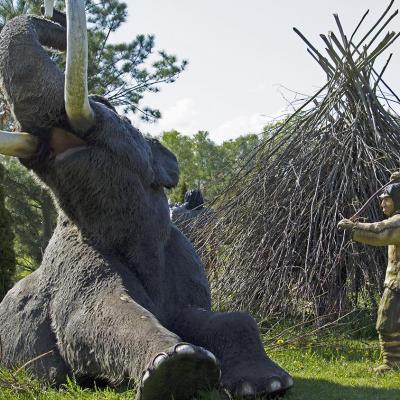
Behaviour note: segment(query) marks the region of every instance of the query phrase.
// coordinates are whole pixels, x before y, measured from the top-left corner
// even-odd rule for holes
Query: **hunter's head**
[[[383,212],[388,218],[396,213],[400,212],[400,183],[393,183],[395,184],[388,185],[380,196],[381,206]]]

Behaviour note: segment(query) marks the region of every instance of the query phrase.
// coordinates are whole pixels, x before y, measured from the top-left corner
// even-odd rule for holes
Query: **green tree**
[[[5,206],[4,182],[5,176],[5,169],[0,163],[0,302],[12,285],[16,266],[14,249],[13,246],[13,236],[11,226],[11,218]]]
[[[123,107],[124,111],[141,112],[141,118],[148,121],[152,121],[161,117],[160,111],[147,106],[138,107],[146,92],[160,92],[160,84],[174,82],[179,75],[185,68],[187,64],[186,60],[178,62],[177,57],[169,54],[163,50],[158,51],[156,59],[149,64],[148,60],[154,50],[155,40],[154,36],[141,34],[128,43],[116,44],[109,44],[110,35],[118,29],[126,19],[127,13],[127,8],[126,4],[117,0],[102,0],[94,2],[90,0],[87,4],[87,8],[89,24],[89,57],[88,82],[90,91],[107,97],[114,105]]]
[[[25,14],[29,13],[36,14],[40,13],[41,2],[32,0],[0,0],[0,26],[3,27],[7,21],[18,15]]]
[[[254,134],[247,135],[243,135],[235,139],[228,140],[223,142],[221,146],[224,156],[225,162],[233,166],[238,166],[242,163],[247,161],[246,159],[252,154],[260,143],[260,139],[258,135]]]
[[[163,133],[160,138],[161,143],[174,153],[178,160],[180,172],[180,177],[178,185],[176,188],[170,190],[168,194],[170,200],[175,203],[183,201],[183,198],[186,191],[194,186],[197,172],[195,166],[193,158],[193,141],[190,137],[180,134],[177,130],[169,131]]]
[[[25,168],[21,166],[18,160],[10,157],[3,157],[1,161],[7,172],[6,172],[3,183],[6,197],[6,205],[11,215],[12,223],[12,227],[15,237],[15,242],[14,246],[17,258],[17,271],[20,276],[35,269],[40,263],[45,249],[50,238],[55,225],[56,217],[56,212],[49,194],[34,178]]]
[[[140,34],[127,43],[111,44],[110,39],[111,34],[119,29],[126,20],[127,14],[127,4],[119,0],[86,0],[86,8],[88,23],[88,45],[89,49],[88,80],[89,92],[104,96],[116,106],[121,107],[124,112],[139,113],[141,119],[151,122],[161,118],[161,112],[148,106],[140,104],[147,92],[156,93],[161,90],[160,85],[174,82],[187,65],[187,60],[179,61],[175,55],[168,54],[165,50],[159,50],[155,57],[155,39],[153,35]],[[42,0],[0,0],[0,26],[4,25],[10,19],[18,15],[27,13],[40,14]],[[59,54],[52,57],[64,69],[65,56]],[[57,0],[56,7],[62,11],[65,7],[65,0]],[[150,56],[154,60],[150,61]]]
[[[192,137],[181,134],[175,130],[162,133],[160,141],[176,155],[180,169],[180,180],[177,187],[169,192],[169,199],[173,202],[181,202],[183,199],[183,195],[186,190],[196,188],[202,190],[204,196],[209,200],[213,198],[225,187],[235,170],[247,162],[249,157],[255,149],[258,144],[260,139],[257,135],[247,135],[224,142],[219,146],[211,140],[207,131],[200,131]],[[253,166],[256,159],[248,163]]]
[[[197,172],[196,187],[202,191],[205,197],[210,198],[216,194],[214,188],[218,188],[220,183],[224,180],[224,174],[227,166],[226,161],[221,151],[221,147],[216,145],[209,137],[209,132],[205,131],[198,131],[193,138],[193,155],[195,167]]]

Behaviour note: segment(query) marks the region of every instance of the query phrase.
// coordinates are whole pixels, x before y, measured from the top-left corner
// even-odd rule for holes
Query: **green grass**
[[[268,351],[269,355],[295,377],[295,386],[285,396],[285,400],[400,400],[400,372],[393,372],[381,377],[377,377],[372,370],[379,362],[379,348],[376,340],[363,340],[349,339],[344,337],[336,338],[332,336],[323,338],[323,343],[318,343],[318,337],[303,339],[294,344],[289,344],[279,339],[273,349]],[[41,387],[40,383],[20,374],[15,384],[15,389],[10,388],[6,389],[1,383],[2,379],[11,384],[12,376],[7,372],[3,370],[0,374],[0,400],[70,400],[74,399],[101,400],[132,400],[136,394],[133,390],[120,393],[110,389],[104,390],[84,390],[71,381],[60,390]],[[215,400],[219,399],[217,392],[199,395],[198,400]]]
[[[377,341],[366,341],[343,339],[336,339],[317,346],[315,341],[302,345],[279,347],[269,353],[272,358],[291,373],[295,381],[295,386],[284,397],[288,400],[400,400],[400,372],[392,372],[382,377],[378,377],[373,370],[379,363],[379,350]]]

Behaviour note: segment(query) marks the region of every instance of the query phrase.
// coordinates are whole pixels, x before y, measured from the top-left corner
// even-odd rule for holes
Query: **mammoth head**
[[[176,158],[156,141],[147,139],[109,104],[97,96],[88,96],[87,76],[88,50],[84,0],[66,0],[66,23],[55,14],[53,21],[33,16],[21,16],[13,19],[5,26],[0,34],[0,85],[21,133],[0,133],[0,153],[22,157],[24,164],[30,166],[53,191],[63,209],[76,220],[85,220],[88,225],[95,225],[99,219],[99,210],[112,210],[113,218],[118,214],[125,218],[128,213],[132,213],[132,203],[141,203],[144,198],[148,204],[164,196],[162,188],[176,185],[178,180],[178,170]],[[43,46],[67,52],[65,75],[51,59]],[[53,15],[52,0],[46,0],[45,16]],[[166,201],[164,213],[168,214]],[[122,209],[116,210],[117,204]]]

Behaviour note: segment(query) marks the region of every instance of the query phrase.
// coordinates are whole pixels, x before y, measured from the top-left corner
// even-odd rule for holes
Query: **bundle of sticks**
[[[362,33],[368,12],[365,13],[353,32],[347,37],[337,14],[334,18],[338,32],[321,36],[325,49],[323,54],[297,28],[293,29],[307,45],[307,50],[327,75],[327,83],[314,96],[304,99],[295,112],[270,129],[269,135],[235,174],[230,184],[211,205],[217,210],[215,217],[200,225],[196,233],[197,245],[211,275],[214,298],[222,308],[226,305],[239,309],[248,309],[263,316],[290,315],[306,318],[310,316],[340,315],[357,306],[368,304],[373,305],[377,294],[381,290],[385,264],[384,249],[378,250],[351,242],[346,234],[336,228],[340,218],[352,216],[378,188],[388,182],[390,175],[400,167],[400,121],[397,111],[400,100],[383,78],[392,56],[387,51],[400,34],[386,30],[399,11],[392,12],[393,0],[376,22]],[[384,218],[376,200],[362,213],[363,220],[374,221]],[[380,55],[389,56],[378,70],[377,60]]]

